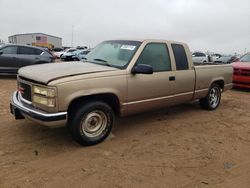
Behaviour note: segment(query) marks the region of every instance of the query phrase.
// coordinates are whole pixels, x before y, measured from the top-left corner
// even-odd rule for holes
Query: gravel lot
[[[220,107],[215,111],[207,111],[201,110],[197,102],[189,103],[127,118],[121,120],[120,124],[116,126],[111,137],[103,143],[92,147],[81,147],[73,141],[65,128],[49,129],[25,120],[16,121],[9,113],[9,99],[11,94],[16,88],[16,78],[1,76],[0,82],[0,187],[119,187],[181,187],[185,188],[216,187],[226,187],[249,188],[250,180],[250,91],[232,90],[223,94]]]

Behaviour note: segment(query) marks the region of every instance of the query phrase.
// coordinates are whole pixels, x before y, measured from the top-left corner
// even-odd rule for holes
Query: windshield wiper
[[[111,67],[119,68],[120,70],[120,67],[112,64],[108,63],[109,62],[103,59],[97,58],[96,58],[92,60],[96,61],[97,62],[93,62],[89,61],[89,62],[101,65],[103,65]],[[98,61],[101,62],[103,63],[98,63]]]
[[[107,63],[106,62],[108,61],[98,58],[92,60],[98,61]]]
[[[97,58],[93,59],[95,61],[103,62],[101,63],[96,63],[99,64],[108,66],[113,67],[112,65],[108,63],[109,62],[103,59]]]

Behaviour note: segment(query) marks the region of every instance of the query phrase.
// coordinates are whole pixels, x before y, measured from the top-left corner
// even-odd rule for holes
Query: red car
[[[248,53],[243,56],[242,56],[238,62],[232,63],[233,68],[234,70],[233,79],[233,83],[235,87],[250,88],[250,53]]]

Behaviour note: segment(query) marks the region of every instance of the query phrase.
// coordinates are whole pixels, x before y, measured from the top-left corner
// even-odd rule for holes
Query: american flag
[[[36,36],[36,43],[38,43],[42,44],[47,43],[47,37],[45,36]]]

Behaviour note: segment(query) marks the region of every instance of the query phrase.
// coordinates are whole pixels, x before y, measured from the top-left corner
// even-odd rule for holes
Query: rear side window
[[[42,50],[34,48],[20,46],[19,49],[19,54],[26,55],[40,55],[42,52]]]
[[[206,56],[204,53],[196,52],[192,54],[194,57],[202,57]]]
[[[189,68],[188,66],[188,62],[185,50],[183,46],[184,45],[176,44],[171,44],[171,46],[173,50],[174,55],[176,64],[176,69],[179,70],[185,70]]]
[[[17,54],[17,46],[7,46],[9,47],[5,47],[0,50],[1,53],[2,51],[2,54]]]
[[[154,71],[156,72],[163,71],[170,71],[171,69],[171,64],[169,55],[168,50],[166,44],[160,43],[149,43],[151,44],[147,44],[142,53],[138,59],[136,64],[146,64],[152,66]]]
[[[49,52],[45,50],[43,54],[41,54],[42,56],[53,57],[53,55]]]
[[[192,53],[193,58],[194,57],[197,57],[197,53]]]

